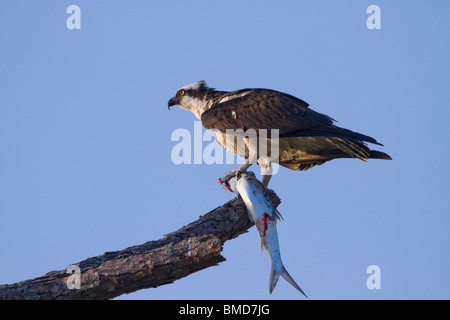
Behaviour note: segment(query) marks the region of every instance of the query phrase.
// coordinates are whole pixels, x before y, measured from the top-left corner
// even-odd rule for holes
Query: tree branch
[[[69,289],[67,282],[72,275],[64,271],[52,271],[41,277],[9,285],[0,285],[0,300],[9,299],[110,299],[128,293],[147,288],[152,288],[171,283],[195,272],[215,265],[226,260],[221,254],[225,242],[246,232],[253,225],[248,218],[246,207],[241,199],[236,198],[211,211],[190,224],[155,241],[151,241],[119,251],[107,252],[102,255],[84,260],[75,264],[80,270],[80,289]],[[270,197],[275,207],[281,203],[275,192],[269,190]]]

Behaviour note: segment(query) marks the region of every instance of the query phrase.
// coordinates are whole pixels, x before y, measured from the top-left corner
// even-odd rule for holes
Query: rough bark
[[[215,265],[226,260],[221,254],[225,242],[246,232],[253,225],[248,217],[245,205],[241,199],[234,199],[202,216],[197,220],[167,235],[161,239],[130,247],[123,250],[105,253],[74,264],[80,271],[80,289],[70,289],[67,283],[71,274],[66,270],[52,271],[41,277],[13,284],[0,286],[0,300],[9,299],[110,299],[128,293],[147,288],[152,288],[171,283],[195,272]],[[280,200],[273,191],[268,191],[275,207],[279,205]]]

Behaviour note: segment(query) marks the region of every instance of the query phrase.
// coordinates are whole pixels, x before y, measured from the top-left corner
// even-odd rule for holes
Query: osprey
[[[374,138],[333,125],[335,120],[328,116],[312,110],[306,102],[294,96],[274,90],[266,89],[242,89],[231,92],[219,91],[208,87],[205,81],[199,81],[183,87],[176,92],[175,96],[168,101],[169,111],[171,106],[178,105],[182,108],[191,111],[200,120],[205,128],[214,130],[216,141],[226,149],[245,158],[244,164],[226,176],[226,182],[234,176],[246,171],[256,161],[264,170],[262,183],[266,188],[271,177],[271,163],[276,161],[280,165],[296,171],[303,171],[337,158],[357,158],[365,161],[370,158],[391,160],[390,156],[385,153],[369,149],[365,142],[381,145]],[[276,137],[272,137],[271,133],[275,128],[278,135],[277,147],[276,152],[270,152],[266,155],[262,156],[257,147],[252,146],[249,142],[249,136],[244,133],[249,129],[253,129],[258,139],[267,138],[267,143],[271,143]],[[247,146],[244,150],[238,148],[239,144]]]

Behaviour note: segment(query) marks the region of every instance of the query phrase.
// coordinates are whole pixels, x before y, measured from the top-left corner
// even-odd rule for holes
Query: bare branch
[[[151,241],[119,251],[110,252],[73,264],[80,268],[80,289],[68,289],[67,280],[71,275],[64,270],[60,271],[52,271],[41,277],[9,285],[0,285],[0,300],[8,299],[110,299],[128,293],[147,288],[152,288],[171,283],[195,272],[215,265],[226,260],[221,254],[225,242],[246,232],[253,225],[248,217],[245,205],[241,199],[234,199],[215,209],[189,224],[159,240]],[[280,205],[280,200],[273,191],[268,191],[275,206]]]

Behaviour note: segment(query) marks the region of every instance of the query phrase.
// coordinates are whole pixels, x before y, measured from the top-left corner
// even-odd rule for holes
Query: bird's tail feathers
[[[370,150],[369,154],[369,158],[372,159],[377,159],[392,160],[392,158],[387,154],[383,152],[374,150]]]
[[[382,146],[377,140],[369,136],[359,133],[347,129],[332,125],[327,126],[323,126],[314,128],[304,129],[287,134],[283,134],[287,137],[290,136],[315,136],[332,137],[346,139],[350,139],[368,142]]]

